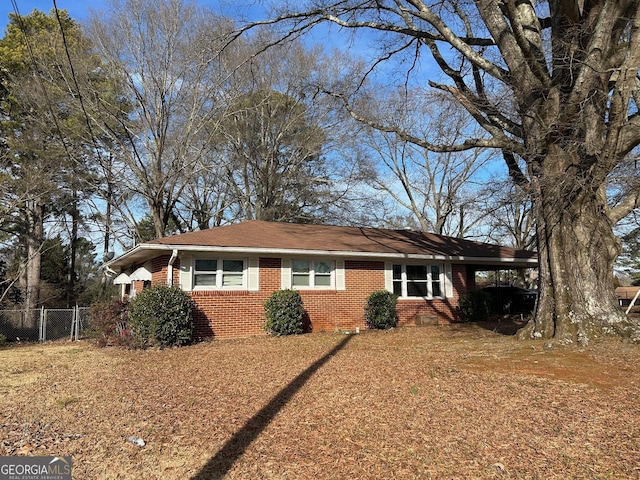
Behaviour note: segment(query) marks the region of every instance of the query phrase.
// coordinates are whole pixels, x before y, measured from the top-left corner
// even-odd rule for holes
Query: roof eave
[[[114,268],[122,267],[124,265],[130,265],[135,262],[138,258],[148,258],[144,253],[155,251],[157,246],[164,247],[160,245],[143,244],[139,244],[121,255],[103,264],[103,268],[108,271],[114,271]],[[164,248],[159,249],[164,251]]]
[[[455,255],[425,254],[412,254],[397,252],[371,252],[332,250],[320,250],[273,248],[236,247],[165,244],[140,244],[104,265],[110,268],[127,266],[137,261],[147,260],[153,253],[164,251],[168,252],[176,250],[180,252],[206,252],[251,254],[261,256],[337,256],[343,258],[378,259],[433,260],[471,264],[483,264],[490,265],[503,264],[513,267],[536,267],[538,263],[537,258],[497,257],[478,257]]]

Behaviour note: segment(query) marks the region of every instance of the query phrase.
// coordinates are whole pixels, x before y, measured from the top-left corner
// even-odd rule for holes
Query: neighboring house
[[[107,270],[115,276],[114,283],[122,285],[123,296],[133,296],[148,284],[177,285],[189,292],[195,304],[193,336],[225,338],[264,334],[264,303],[275,290],[295,289],[300,292],[308,318],[308,329],[314,331],[351,330],[365,327],[364,312],[367,298],[372,291],[386,289],[398,295],[399,326],[459,321],[459,297],[475,287],[475,271],[537,267],[537,255],[533,252],[415,231],[253,221],[242,223],[167,237],[139,245],[107,263]]]
[[[638,292],[640,290],[640,286],[623,286],[615,288],[615,292],[616,296],[619,302],[619,306],[628,307],[634,299],[636,299],[635,304],[636,305],[640,304],[640,301],[637,300]]]

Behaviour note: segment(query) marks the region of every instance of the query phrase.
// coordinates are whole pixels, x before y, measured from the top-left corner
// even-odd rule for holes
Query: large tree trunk
[[[71,208],[70,215],[71,213],[72,226],[70,242],[70,247],[69,272],[67,281],[66,298],[67,308],[71,308],[77,303],[76,280],[76,269],[78,250],[78,245],[79,241],[78,236],[78,232],[80,220],[80,213],[78,209],[78,192],[74,188],[72,195],[73,202]]]
[[[613,226],[607,214],[608,209],[603,192],[589,192],[585,189],[576,189],[573,182],[565,182],[572,185],[565,189],[561,174],[555,175],[547,171],[544,180],[540,177],[531,182],[535,193],[534,207],[537,223],[539,266],[539,302],[534,320],[518,334],[522,339],[527,337],[552,339],[561,343],[577,343],[586,344],[591,340],[607,335],[615,335],[640,340],[640,330],[637,323],[630,320],[619,307],[614,293],[613,270],[614,262],[620,251],[620,244],[613,232]]]
[[[22,284],[24,299],[23,306],[26,316],[26,326],[34,329],[37,325],[37,314],[34,312],[40,307],[40,282],[41,266],[42,246],[44,235],[43,223],[44,219],[44,207],[40,205],[38,200],[28,200],[25,214],[27,223],[26,242],[26,246],[25,250],[26,256],[23,270],[24,272]]]

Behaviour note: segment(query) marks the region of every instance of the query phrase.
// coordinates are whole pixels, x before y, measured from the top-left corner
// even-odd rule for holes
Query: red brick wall
[[[196,305],[194,313],[194,338],[210,337],[223,338],[245,337],[265,334],[263,327],[265,321],[263,304],[273,291],[280,289],[280,259],[261,258],[259,262],[259,276],[260,291],[194,291],[190,294]]]
[[[415,325],[419,315],[423,315],[437,319],[437,323],[447,323],[460,321],[460,313],[458,308],[460,296],[467,292],[467,278],[466,267],[463,265],[452,265],[453,297],[447,298],[428,300],[404,300],[400,299],[398,302],[399,325],[404,326]]]
[[[164,256],[157,257],[152,260],[152,285],[167,285],[167,277],[168,263],[170,259],[170,255],[162,255]],[[179,285],[180,281],[180,262],[178,258],[176,258],[173,265],[173,280],[172,285]]]
[[[264,334],[263,326],[265,321],[263,304],[272,292],[281,288],[281,260],[277,258],[261,258],[259,262],[260,292],[242,291],[195,291],[190,294],[196,305],[194,313],[194,338],[212,337],[223,338],[244,337]],[[345,275],[346,291],[314,291],[300,291],[310,324],[310,331],[353,330],[357,327],[365,329],[364,310],[370,292],[384,288],[384,263],[367,261],[345,261]],[[466,268],[462,266],[453,266],[454,298],[426,300],[398,300],[399,325],[403,326],[415,325],[417,315],[438,316],[439,322],[457,321],[459,317],[457,310],[459,293],[466,291]],[[156,278],[154,262],[154,281],[165,282],[168,257],[157,264],[161,271]],[[179,272],[174,271],[174,284],[179,278]],[[174,269],[179,268],[177,260]]]

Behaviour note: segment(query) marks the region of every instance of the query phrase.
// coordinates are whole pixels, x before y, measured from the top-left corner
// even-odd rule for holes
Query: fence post
[[[44,306],[41,307],[40,316],[40,324],[39,341],[44,342],[46,339],[46,315],[45,311]]]
[[[70,332],[70,341],[73,341],[74,339],[74,332],[76,317],[76,311],[75,307],[72,311],[71,319]]]
[[[72,332],[72,340],[74,340],[74,335],[75,337],[75,341],[79,341],[80,318],[79,305],[78,307],[77,303],[73,311]]]
[[[81,321],[80,308],[77,304],[76,306],[76,341],[79,341],[79,332],[81,328]]]

